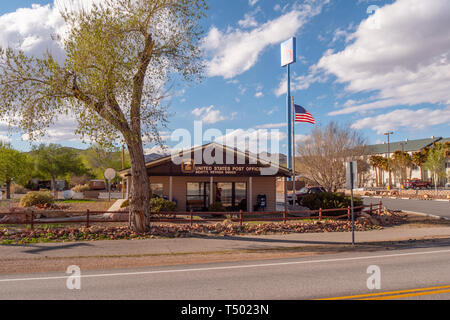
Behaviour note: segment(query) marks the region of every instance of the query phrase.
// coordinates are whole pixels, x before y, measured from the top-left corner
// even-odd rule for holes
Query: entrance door
[[[224,207],[229,211],[237,211],[241,210],[246,211],[247,209],[247,183],[229,182],[225,182],[223,183],[219,182],[214,184],[215,200],[217,202],[221,202]]]

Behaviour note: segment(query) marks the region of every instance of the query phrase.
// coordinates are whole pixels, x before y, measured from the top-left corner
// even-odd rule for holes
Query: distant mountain
[[[151,154],[145,155],[145,163],[151,162],[165,157],[168,155],[164,154],[152,153]]]

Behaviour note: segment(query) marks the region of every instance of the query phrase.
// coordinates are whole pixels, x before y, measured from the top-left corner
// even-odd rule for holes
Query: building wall
[[[267,206],[266,211],[276,211],[276,177],[252,177],[252,194],[251,198],[253,207],[257,202],[257,196],[264,193],[267,197]],[[172,201],[176,201],[178,206],[178,211],[186,211],[186,200],[187,182],[210,182],[210,177],[172,177]],[[164,177],[154,176],[150,178],[150,183],[163,183],[164,196],[169,198],[170,192],[170,177]],[[212,182],[242,182],[247,183],[247,192],[249,192],[249,177],[214,177]],[[248,199],[248,210],[250,203]]]

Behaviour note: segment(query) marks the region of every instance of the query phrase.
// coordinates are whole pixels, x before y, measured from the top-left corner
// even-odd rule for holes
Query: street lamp
[[[391,181],[391,176],[390,159],[390,136],[391,134],[392,136],[393,132],[387,132],[383,134],[387,136],[387,144],[388,160],[387,164],[388,166],[389,178],[389,182],[388,186],[389,190],[391,189],[392,179]]]

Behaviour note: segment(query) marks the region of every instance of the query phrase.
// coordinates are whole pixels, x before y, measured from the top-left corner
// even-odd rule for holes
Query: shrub
[[[73,191],[77,193],[80,193],[85,192],[90,190],[90,188],[89,184],[84,184],[86,185],[76,185],[76,186],[72,188],[72,192]]]
[[[129,199],[126,200],[122,203],[121,208],[127,208],[129,205]]]
[[[44,192],[40,191],[38,192],[28,192],[20,201],[20,206],[25,208],[35,206],[40,206],[47,207],[52,205],[55,201],[53,197],[50,192]]]
[[[323,192],[325,193],[320,193],[310,194],[303,196],[301,201],[301,205],[306,207],[311,210],[326,209],[331,209],[346,208],[351,205],[351,197],[341,193]],[[359,197],[354,197],[354,207],[363,206],[363,200]],[[337,211],[335,212],[327,212],[326,216],[327,215],[341,215],[345,214],[341,211]]]
[[[178,205],[174,202],[169,201],[162,198],[152,198],[150,201],[150,208],[151,212],[155,213],[166,212],[171,212],[176,211]]]
[[[174,202],[169,201],[162,198],[152,198],[150,201],[150,211],[154,214],[158,214],[166,212],[173,212],[177,210],[177,204]],[[130,203],[128,198],[127,200],[126,200],[122,203],[121,208],[125,208],[129,207]],[[162,214],[162,216],[168,217],[167,216],[167,215]]]
[[[208,207],[208,211],[211,212],[226,212],[226,208],[223,206],[221,202],[214,202],[213,204]]]

